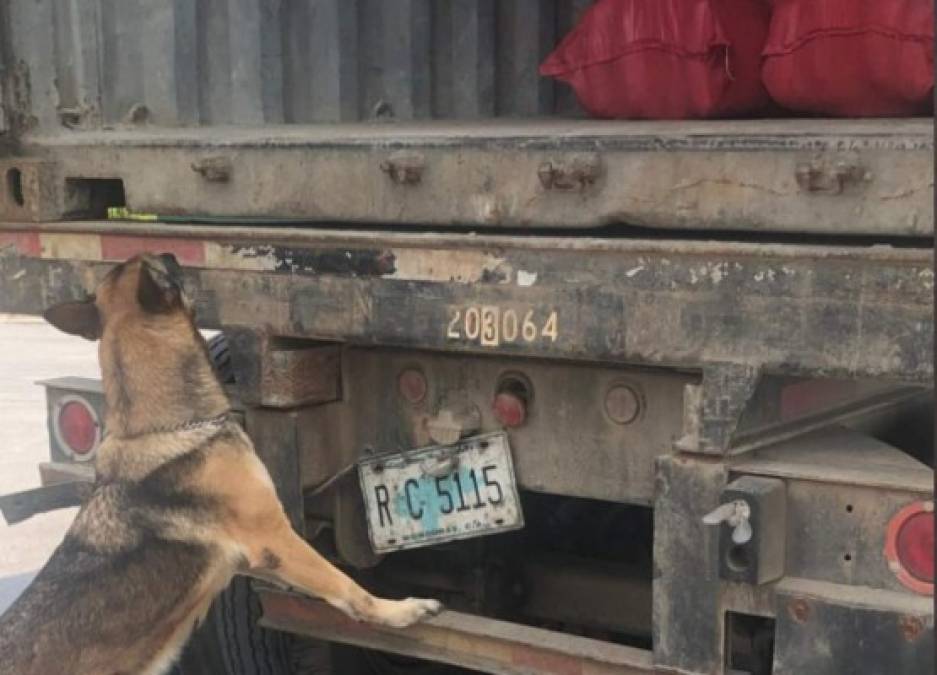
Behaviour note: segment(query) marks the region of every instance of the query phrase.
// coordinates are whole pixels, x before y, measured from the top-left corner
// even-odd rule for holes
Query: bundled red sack
[[[540,66],[540,75],[556,77],[572,86],[582,106],[592,115],[605,118],[683,119],[742,115],[756,112],[770,101],[760,79],[760,61],[771,13],[763,0],[598,0]]]
[[[769,35],[764,49],[763,80],[772,97],[780,104],[793,110],[840,116],[908,116],[928,113],[931,109],[934,80],[933,49],[933,0],[775,0]]]

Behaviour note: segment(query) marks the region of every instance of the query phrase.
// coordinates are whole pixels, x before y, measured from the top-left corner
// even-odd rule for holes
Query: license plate
[[[509,443],[505,432],[497,432],[463,440],[451,446],[436,446],[400,453],[382,455],[359,462],[359,477],[365,503],[370,540],[374,551],[380,553],[487,535],[523,527],[523,516],[518,495]]]

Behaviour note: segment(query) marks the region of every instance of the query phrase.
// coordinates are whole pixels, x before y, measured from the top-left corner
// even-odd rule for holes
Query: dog
[[[95,485],[63,540],[31,584],[0,619],[0,675],[157,675],[167,671],[217,595],[237,573],[253,576],[321,598],[357,620],[401,628],[441,612],[440,602],[428,599],[389,600],[373,596],[323,558],[292,529],[268,473],[248,437],[230,414],[230,403],[212,367],[205,342],[195,327],[193,308],[182,287],[180,267],[173,256],[143,254],[111,269],[89,300],[56,305],[44,317],[60,330],[99,342],[99,358],[107,406],[106,435],[97,453]]]

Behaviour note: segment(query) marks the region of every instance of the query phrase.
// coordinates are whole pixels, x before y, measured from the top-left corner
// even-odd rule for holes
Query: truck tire
[[[174,675],[296,675],[292,661],[292,641],[289,635],[260,627],[257,623],[261,613],[259,601],[251,587],[249,579],[239,576],[215,599],[203,624],[197,628],[183,652]]]
[[[294,668],[292,655],[294,639],[287,634],[263,628],[257,625],[261,612],[259,600],[253,590],[249,579],[237,576],[213,603],[203,623],[195,630],[171,675],[299,675]],[[226,384],[235,383],[225,334],[219,333],[208,340],[208,352],[220,380]]]

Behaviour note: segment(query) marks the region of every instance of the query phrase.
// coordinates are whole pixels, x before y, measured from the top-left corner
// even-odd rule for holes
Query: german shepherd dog
[[[440,602],[426,599],[388,600],[372,596],[313,550],[290,526],[267,470],[254,451],[250,439],[229,415],[229,401],[212,368],[204,341],[195,327],[191,305],[182,289],[178,262],[171,256],[140,255],[112,269],[89,300],[62,304],[47,310],[45,319],[65,332],[100,341],[99,356],[107,405],[106,436],[98,450],[95,487],[57,549],[32,583],[0,619],[0,675],[155,675],[167,671],[212,601],[237,573],[258,577],[319,597],[358,620],[402,628],[441,611]]]

